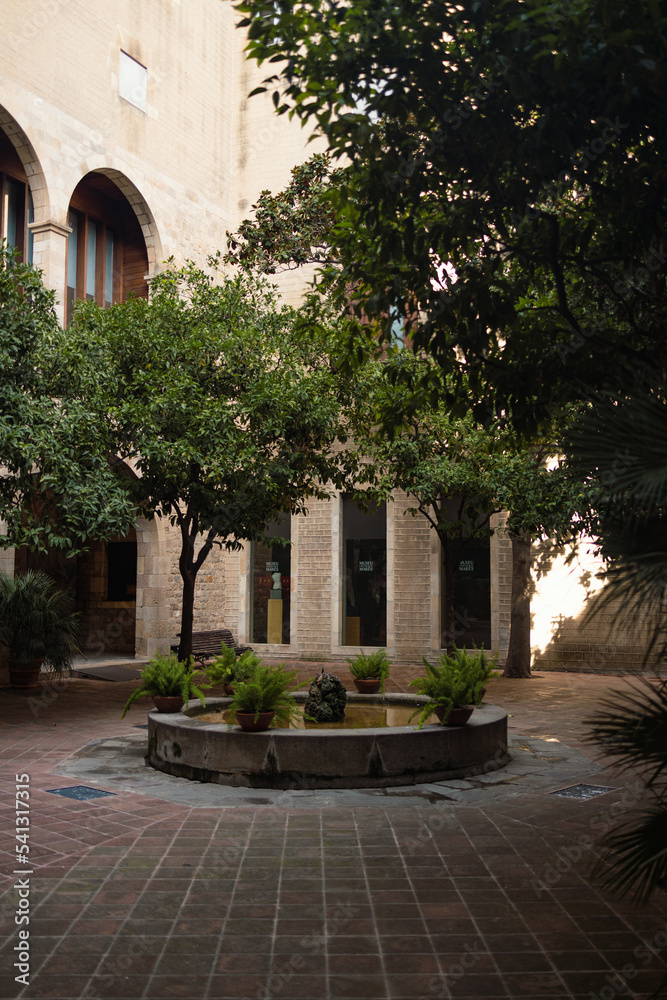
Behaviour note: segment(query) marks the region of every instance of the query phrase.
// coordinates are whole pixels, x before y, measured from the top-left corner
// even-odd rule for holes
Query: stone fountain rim
[[[480,710],[496,709],[500,714],[505,714],[504,710],[488,704],[477,706],[465,727],[434,724],[425,724],[421,729],[417,729],[417,721],[403,726],[393,726],[329,729],[323,722],[318,729],[274,728],[258,733],[252,733],[253,737],[311,737],[324,733],[328,737],[348,737],[363,734],[381,736],[409,732],[409,733],[432,732],[436,730],[456,730],[483,725],[491,720],[481,717]],[[225,726],[224,731],[241,734],[241,728],[199,719],[198,716],[215,709],[229,707],[232,697],[207,698],[205,708],[198,699],[190,700],[178,713],[159,713],[155,708],[148,714],[159,717],[160,721],[177,721],[182,725],[185,719],[195,724],[197,729],[209,729],[214,732],[218,732]],[[414,695],[409,693],[365,694],[348,691],[348,701],[355,704],[382,705],[412,705],[416,708],[426,704],[429,700],[426,696]],[[305,702],[308,691],[297,691],[292,694],[297,702]]]

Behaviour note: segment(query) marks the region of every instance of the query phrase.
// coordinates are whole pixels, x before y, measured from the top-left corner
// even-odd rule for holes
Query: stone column
[[[42,272],[45,286],[56,291],[56,312],[60,323],[64,325],[65,319],[65,306],[67,271],[67,240],[71,230],[68,226],[63,225],[52,220],[39,223],[30,223],[29,228],[34,238],[33,251],[33,262]]]

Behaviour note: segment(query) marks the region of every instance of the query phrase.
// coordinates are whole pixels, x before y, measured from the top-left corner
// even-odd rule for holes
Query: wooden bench
[[[252,650],[252,646],[241,645],[236,642],[231,631],[227,629],[204,631],[194,631],[192,637],[192,653],[194,660],[203,666],[205,660],[220,655],[222,644],[233,649],[239,657],[243,652]],[[170,650],[178,652],[179,642],[171,643]]]

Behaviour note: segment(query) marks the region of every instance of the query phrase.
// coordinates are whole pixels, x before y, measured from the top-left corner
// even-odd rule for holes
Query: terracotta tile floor
[[[218,786],[210,786],[211,805],[190,805],[171,800],[168,793],[142,794],[115,782],[113,774],[93,784],[115,794],[85,801],[50,794],[50,789],[92,783],[63,775],[62,764],[93,741],[139,739],[145,710],[138,706],[121,722],[120,711],[135,682],[70,681],[34,694],[0,690],[2,821],[0,831],[2,960],[0,998],[245,998],[249,1000],[504,998],[608,1000],[649,997],[663,979],[667,949],[667,893],[641,908],[601,893],[589,879],[595,837],[640,801],[636,777],[600,768],[584,739],[584,720],[610,689],[624,686],[618,677],[543,673],[527,681],[494,680],[486,699],[507,708],[513,743],[540,736],[584,753],[577,781],[613,787],[606,795],[584,801],[553,796],[550,789],[519,780],[469,802],[417,795],[371,798],[361,805],[315,792],[276,808],[254,790],[257,802],[225,799]],[[19,939],[14,917],[19,903],[16,869],[29,870],[29,984],[15,982]],[[14,790],[16,774],[29,773],[29,868],[15,863]],[[411,668],[396,668],[391,690],[406,690]],[[304,680],[317,668],[300,665]]]

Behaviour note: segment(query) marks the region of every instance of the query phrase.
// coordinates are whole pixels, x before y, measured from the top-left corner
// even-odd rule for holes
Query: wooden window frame
[[[106,237],[109,230],[113,233],[112,282],[112,304],[122,301],[122,269],[120,265],[120,257],[122,250],[117,231],[87,212],[70,208],[69,215],[75,214],[78,218],[77,239],[76,284],[74,301],[86,300],[88,228],[90,221],[94,222],[96,227],[95,262],[95,287],[94,300],[100,307],[105,307],[106,249]],[[68,314],[72,307],[68,305]],[[66,274],[68,269],[66,264]]]

